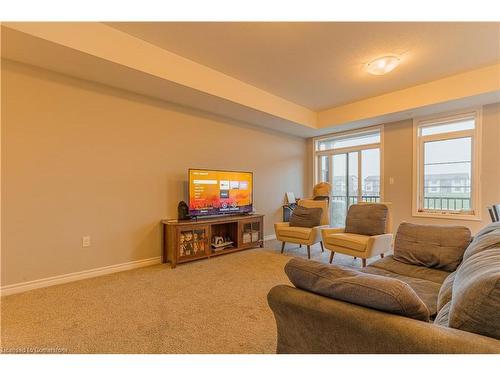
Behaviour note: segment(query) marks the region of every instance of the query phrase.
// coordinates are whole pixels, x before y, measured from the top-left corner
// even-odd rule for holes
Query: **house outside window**
[[[440,191],[440,180],[429,179],[427,183],[427,191],[430,193],[439,193]]]

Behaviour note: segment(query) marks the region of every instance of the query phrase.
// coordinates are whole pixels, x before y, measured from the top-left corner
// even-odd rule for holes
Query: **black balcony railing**
[[[339,201],[348,202],[348,206],[355,204],[358,202],[358,196],[340,196],[336,195],[331,197],[332,201],[336,201],[335,200]],[[370,202],[374,203],[376,202],[380,202],[380,196],[376,195],[363,195],[361,198],[363,202]]]
[[[471,210],[471,198],[455,197],[424,197],[424,209],[447,210],[453,211],[464,210]]]
[[[424,197],[424,209],[451,210],[467,210],[471,209],[471,199],[466,197]],[[344,196],[334,195],[331,200],[336,200],[346,202],[348,202],[347,207],[358,202],[358,196]],[[376,195],[364,195],[361,197],[363,202],[380,202],[380,196]]]

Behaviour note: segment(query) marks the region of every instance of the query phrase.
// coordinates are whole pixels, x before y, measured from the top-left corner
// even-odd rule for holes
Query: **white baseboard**
[[[276,239],[276,235],[274,234],[272,235],[264,236],[264,241],[274,240]]]
[[[113,265],[82,271],[56,276],[36,280],[8,285],[0,287],[0,295],[3,296],[24,292],[29,290],[41,288],[70,282],[109,274],[133,269],[152,265],[161,263],[162,256],[139,260]]]

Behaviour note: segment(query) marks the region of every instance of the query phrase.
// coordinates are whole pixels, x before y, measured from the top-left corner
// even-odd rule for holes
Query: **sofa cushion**
[[[306,240],[310,238],[312,228],[282,226],[284,227],[279,227],[277,230],[281,236],[293,238]]]
[[[345,232],[371,236],[385,233],[388,210],[387,206],[383,204],[371,203],[369,204],[355,204],[350,206],[347,214],[346,221]]]
[[[424,303],[429,311],[431,318],[437,314],[437,299],[441,284],[426,280],[425,279],[415,278],[395,273],[382,269],[374,267],[370,266],[362,268],[360,271],[366,273],[397,279],[409,285]]]
[[[451,303],[451,301],[449,301],[440,309],[433,323],[437,325],[448,327],[449,325],[449,315]]]
[[[393,255],[389,255],[370,264],[370,266],[382,269],[398,274],[411,277],[416,278],[427,280],[436,283],[442,284],[447,277],[449,276],[449,272],[438,269],[424,267],[400,262],[394,259]]]
[[[365,250],[368,242],[369,236],[351,233],[334,233],[326,236],[324,240],[326,244],[336,246],[344,247],[362,252]]]
[[[309,208],[305,207],[299,205],[294,209],[289,221],[291,227],[302,227],[311,228],[320,225],[323,209],[319,207],[313,207]]]
[[[469,244],[471,239],[471,234],[468,228],[460,226],[451,226],[419,225],[407,223],[402,223],[399,227],[395,238],[394,255],[395,260],[405,263],[432,268],[441,269],[445,271],[452,272],[457,268],[461,261],[465,250]]]
[[[437,304],[437,308],[438,312],[449,302],[451,301],[452,297],[452,289],[456,274],[456,270],[455,272],[451,273],[444,281],[440,289],[438,296]]]
[[[376,275],[366,274],[350,268],[310,261],[299,258],[294,258],[285,265],[285,271],[290,280],[295,287],[327,297],[367,307],[424,321],[429,321],[429,312],[426,306],[409,285],[399,280]]]
[[[451,302],[449,324],[450,327],[500,339],[500,248],[495,248],[482,251],[471,256],[463,263],[457,271],[453,285],[453,293]]]
[[[500,248],[500,228],[496,229],[492,229],[496,226],[487,226],[491,229],[484,232],[484,230],[474,237],[473,241],[470,244],[465,251],[463,256],[464,260],[479,252],[489,249],[494,248]]]

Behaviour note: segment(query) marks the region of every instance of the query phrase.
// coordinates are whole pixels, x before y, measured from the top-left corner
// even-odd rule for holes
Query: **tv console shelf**
[[[163,249],[163,263],[170,262],[172,268],[175,268],[177,264],[253,248],[258,247],[263,247],[263,215],[258,214],[243,215],[211,218],[184,220],[162,220],[164,234]],[[215,238],[227,246],[222,248],[211,245]]]

